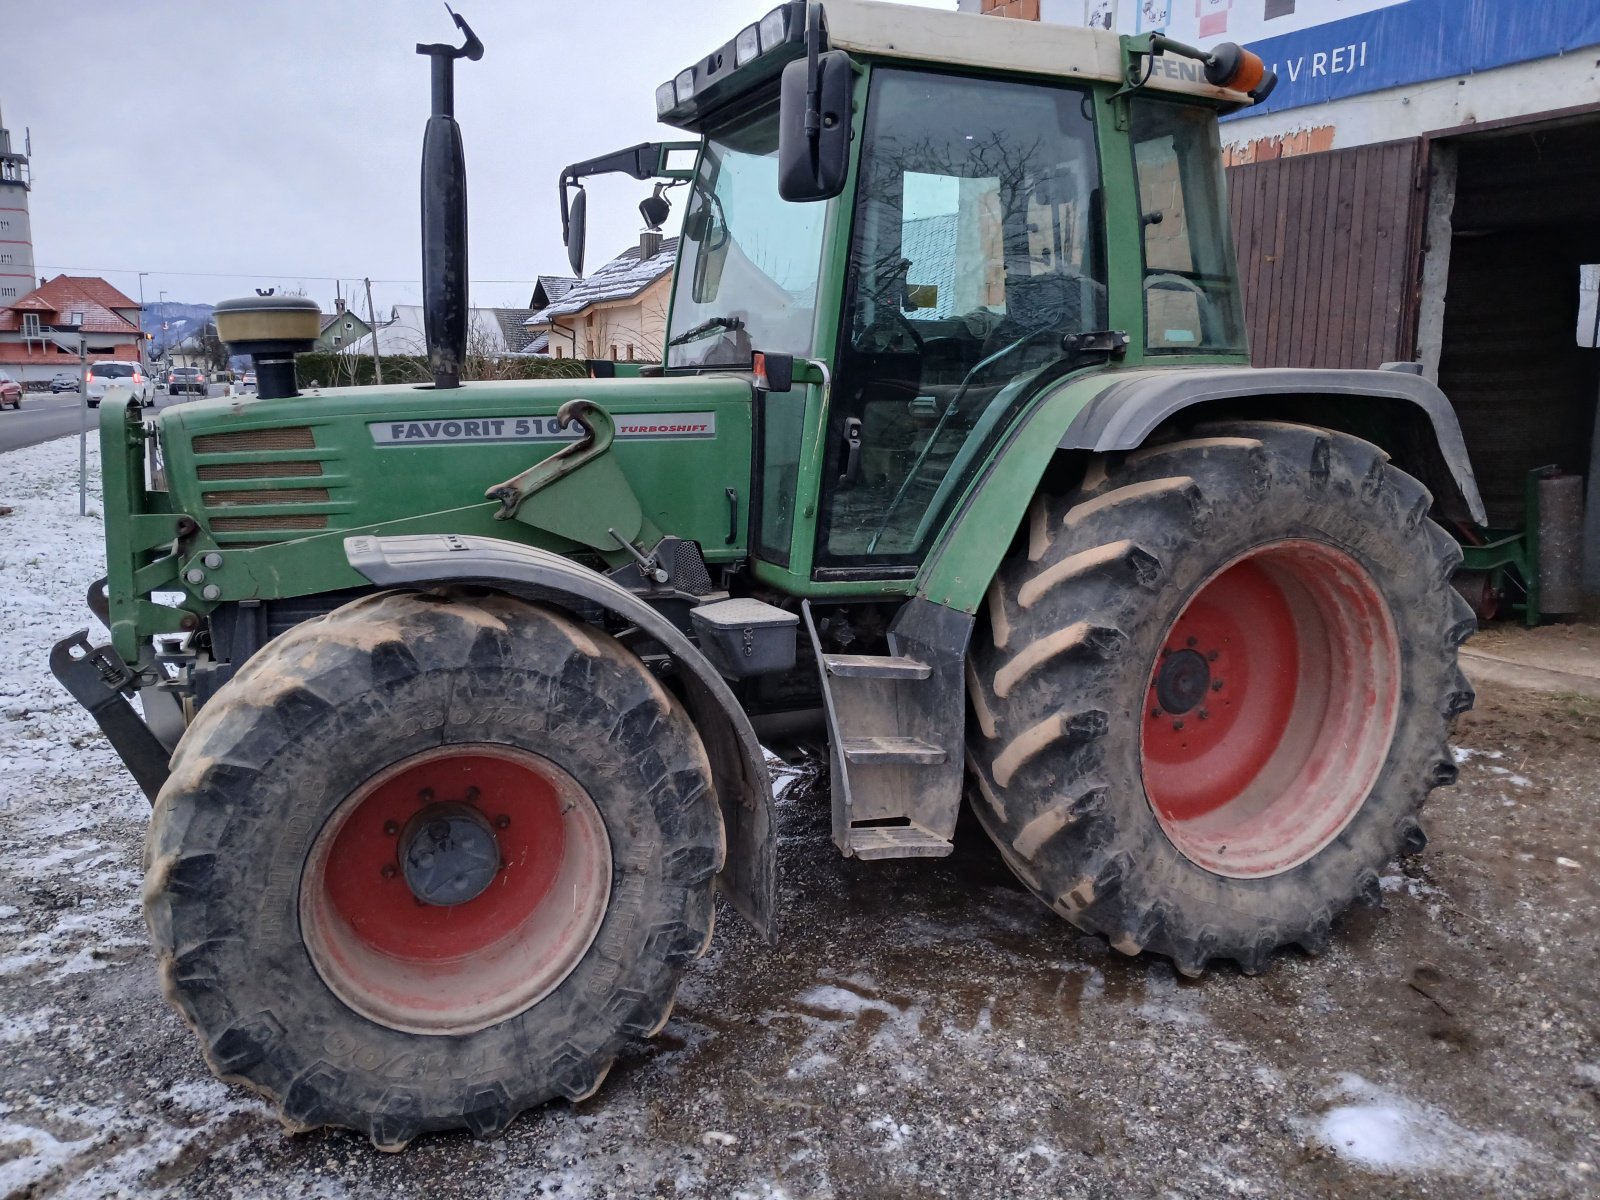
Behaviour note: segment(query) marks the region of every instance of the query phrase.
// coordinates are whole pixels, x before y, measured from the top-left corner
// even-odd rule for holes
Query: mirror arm
[[[688,180],[693,178],[693,169],[671,168],[667,166],[668,157],[672,152],[687,151],[699,152],[699,141],[647,142],[569,165],[559,174],[559,191],[563,244],[568,244],[570,237],[569,188],[580,186],[583,179],[600,174],[622,173],[639,180],[658,178]]]

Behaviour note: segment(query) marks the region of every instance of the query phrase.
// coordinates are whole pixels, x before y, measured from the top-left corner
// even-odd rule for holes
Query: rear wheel
[[[1449,582],[1461,552],[1427,516],[1431,498],[1369,443],[1322,430],[1257,421],[1095,462],[1077,493],[1035,501],[1026,547],[1003,566],[989,596],[988,634],[974,637],[970,755],[978,795],[973,807],[1021,879],[1065,917],[1130,954],[1149,948],[1194,975],[1213,957],[1228,957],[1255,972],[1280,944],[1322,948],[1334,917],[1358,897],[1377,898],[1379,872],[1397,851],[1420,849],[1424,839],[1416,817],[1428,791],[1456,776],[1446,740],[1450,720],[1473,702],[1455,652],[1476,624]]]
[[[499,1131],[521,1110],[559,1096],[578,1101],[595,1090],[626,1039],[653,1034],[668,1017],[679,973],[710,942],[713,879],[723,860],[722,827],[705,752],[684,711],[637,659],[604,633],[499,594],[467,599],[391,592],[355,602],[271,641],[202,711],[180,744],[149,833],[145,907],[166,992],[197,1032],[212,1070],[272,1097],[289,1127],[340,1125],[362,1130],[382,1149],[398,1149],[420,1132],[465,1127],[480,1135]]]

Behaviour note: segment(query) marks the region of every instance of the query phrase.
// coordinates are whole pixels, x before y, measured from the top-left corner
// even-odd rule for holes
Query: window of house
[[[626,352],[627,360],[631,362],[635,360],[635,348],[633,343],[626,343]]]
[[[15,297],[17,293],[16,288],[12,287],[0,287],[0,297]]]
[[[587,338],[585,343],[586,347],[586,357],[593,358],[595,354],[595,343],[593,338]]]
[[[610,344],[610,357],[612,361],[618,361],[618,348],[616,344]]]
[[[564,358],[564,348],[557,346],[555,349],[555,357],[559,359]]]
[[[333,344],[336,345],[340,344],[342,341],[342,336],[338,334],[335,334],[332,339]]]
[[[13,262],[13,255],[6,253],[8,254],[0,254],[0,264],[9,264]]]
[[[0,231],[4,231],[9,230],[11,221],[0,219]]]
[[[344,324],[345,331],[349,331],[353,330],[353,322],[347,320]]]
[[[41,337],[41,327],[38,313],[24,313],[22,319],[22,334],[24,338],[36,338]],[[15,295],[15,289],[6,289],[7,294]]]

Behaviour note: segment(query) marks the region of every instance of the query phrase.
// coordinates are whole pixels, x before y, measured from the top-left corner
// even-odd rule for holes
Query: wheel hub
[[[1167,655],[1158,669],[1154,686],[1158,706],[1168,714],[1179,715],[1189,712],[1204,700],[1210,688],[1211,681],[1209,665],[1205,656],[1195,649],[1184,648]]]
[[[454,906],[473,900],[487,889],[502,865],[493,827],[481,812],[464,804],[436,804],[424,809],[410,822],[401,839],[400,860],[404,881],[419,902],[440,906]]]

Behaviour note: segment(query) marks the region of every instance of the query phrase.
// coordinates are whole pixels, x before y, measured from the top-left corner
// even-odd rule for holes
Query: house
[[[348,307],[343,298],[337,298],[333,312],[322,314],[320,329],[315,349],[320,352],[335,352],[343,347],[364,337],[371,331],[371,326]]]
[[[548,301],[527,319],[526,328],[532,333],[546,337],[547,352],[551,357],[604,358],[620,361],[659,360],[664,350],[665,330],[678,240],[646,232],[639,242],[580,281],[542,275],[534,296],[535,303],[542,298]],[[552,294],[549,282],[555,281],[559,294]]]
[[[102,278],[61,275],[57,276],[24,295],[8,308],[0,309],[0,368],[24,384],[44,385],[58,371],[76,369],[79,361],[77,333],[61,334],[52,332],[57,325],[80,324],[89,360],[116,359],[140,362],[144,336],[140,328],[140,306]]]
[[[529,309],[484,307],[470,309],[468,323],[468,354],[493,357],[510,353],[523,353],[534,334],[526,328],[526,320],[534,314]],[[356,340],[338,348],[338,353],[350,355],[371,355],[376,340],[379,356],[408,355],[421,357],[427,353],[422,305],[396,305],[391,308],[389,321],[379,324],[376,330],[369,329]]]

